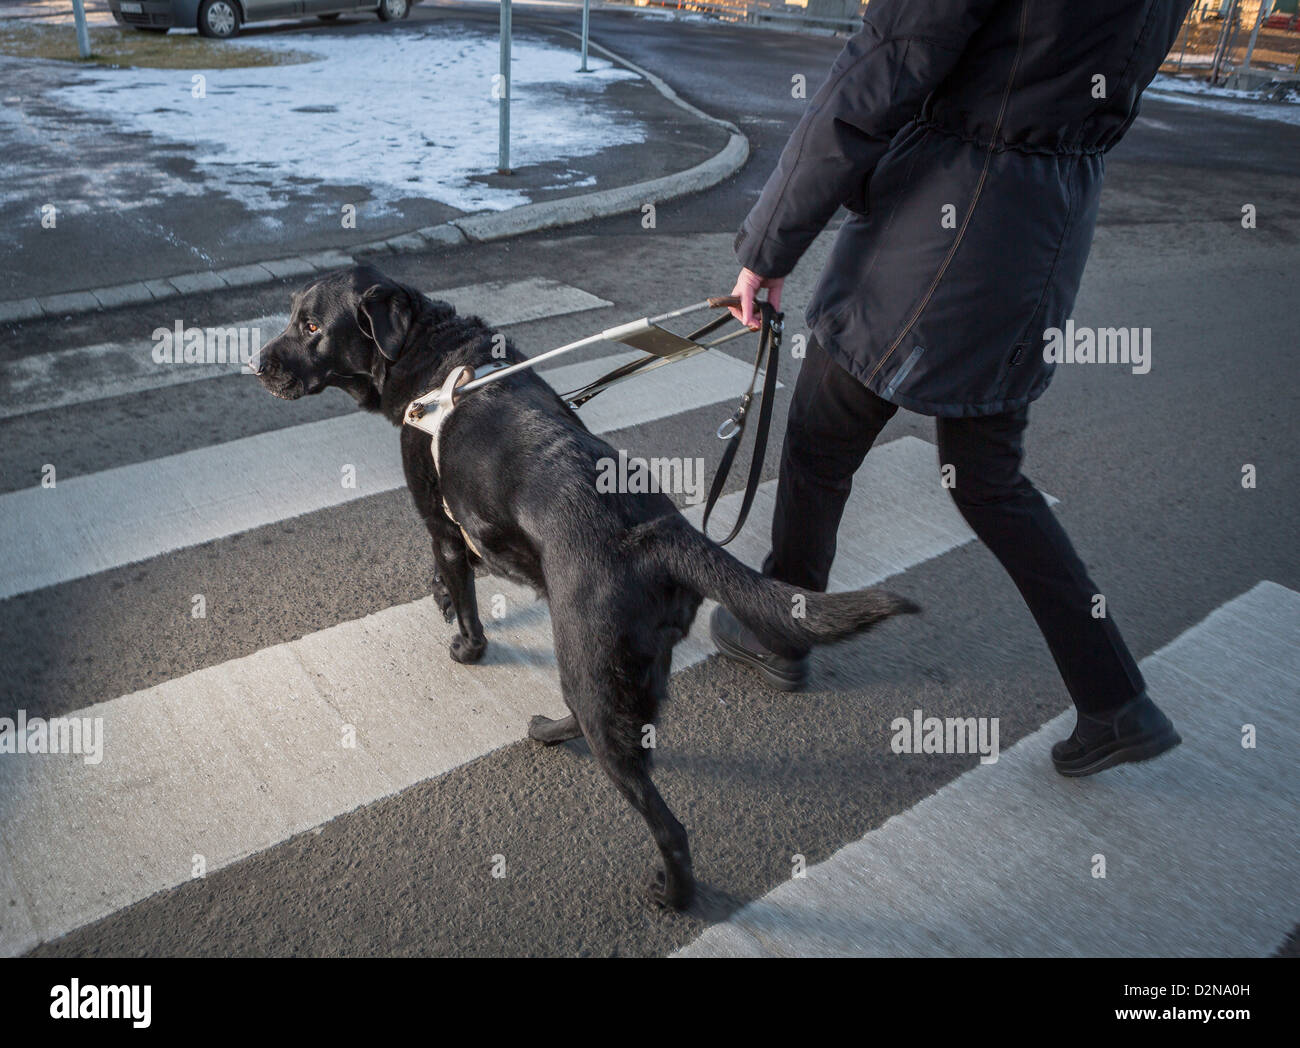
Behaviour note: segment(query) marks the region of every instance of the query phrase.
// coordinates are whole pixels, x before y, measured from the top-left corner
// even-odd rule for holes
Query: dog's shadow
[[[726,921],[752,900],[707,883],[701,880],[696,881],[696,893],[689,907],[683,912],[683,916],[710,925]]]
[[[492,638],[489,634],[489,642],[483,656],[473,665],[484,667],[504,667],[517,666],[544,671],[549,670],[556,674],[556,682],[558,688],[558,668],[553,649],[508,643]]]

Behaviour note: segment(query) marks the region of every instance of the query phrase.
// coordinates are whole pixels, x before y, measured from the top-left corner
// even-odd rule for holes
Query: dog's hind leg
[[[551,599],[557,661],[566,704],[573,710],[596,760],[620,792],[644,818],[663,857],[663,867],[647,887],[650,900],[658,906],[684,910],[694,896],[694,878],[687,834],[656,788],[649,774],[651,749],[642,745],[644,728],[654,721],[659,702],[665,693],[670,654],[645,657],[614,650],[592,638],[586,624],[589,615],[599,620],[603,609],[584,607],[552,595]]]
[[[458,535],[453,539],[434,533],[432,545],[436,568],[434,579],[434,595],[446,617],[448,610],[439,591],[440,585],[447,597],[457,620],[458,632],[450,645],[450,654],[453,660],[463,663],[478,662],[486,649],[486,640],[478,613],[473,571],[468,562],[468,553],[463,540]]]
[[[535,715],[530,720],[527,733],[530,738],[547,745],[554,745],[583,735],[583,731],[574,715],[557,720],[541,715]]]
[[[694,879],[687,833],[668,807],[649,776],[649,750],[641,745],[639,732],[628,732],[603,719],[584,732],[592,751],[603,769],[619,790],[646,821],[661,853],[664,864],[647,886],[647,894],[654,905],[680,910],[689,906],[694,894]]]

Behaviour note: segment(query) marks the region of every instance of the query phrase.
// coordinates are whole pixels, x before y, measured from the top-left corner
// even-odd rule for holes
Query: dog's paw
[[[577,726],[576,719],[571,716],[559,721],[542,715],[535,715],[530,719],[527,732],[530,738],[546,745],[554,745],[583,735],[581,729]]]
[[[475,663],[481,659],[486,649],[486,641],[481,639],[476,641],[470,639],[459,633],[453,639],[450,646],[450,655],[453,660],[463,664],[470,664]]]
[[[646,888],[647,899],[657,908],[679,911],[685,910],[691,903],[694,896],[694,879],[690,874],[667,877],[664,870],[660,869],[653,875]]]
[[[439,575],[435,574],[432,581],[431,593],[446,622],[453,622],[456,618],[455,607],[450,592]]]

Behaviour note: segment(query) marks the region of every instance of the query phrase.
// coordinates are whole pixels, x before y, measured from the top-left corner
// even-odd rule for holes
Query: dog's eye
[[[309,333],[314,334],[318,332],[319,328],[317,324],[311,322],[307,322],[306,328]]]

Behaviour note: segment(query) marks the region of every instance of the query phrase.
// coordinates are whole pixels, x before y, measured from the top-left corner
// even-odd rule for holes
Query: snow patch
[[[1300,100],[1294,88],[1284,102],[1265,102],[1261,100],[1261,92],[1211,86],[1203,81],[1168,76],[1161,74],[1154,79],[1144,94],[1165,101],[1196,106],[1255,119],[1276,121],[1300,127]]]
[[[258,47],[311,52],[319,58],[308,63],[247,69],[205,70],[206,98],[191,97],[192,70],[85,70],[80,83],[50,92],[55,102],[101,116],[123,131],[141,132],[189,146],[200,171],[253,211],[275,210],[288,204],[284,183],[301,188],[304,181],[367,186],[373,195],[366,210],[389,211],[403,197],[425,197],[465,211],[498,211],[530,202],[529,196],[515,188],[485,185],[475,179],[496,172],[499,104],[491,96],[499,63],[497,39],[440,25],[389,33],[355,34],[306,33],[257,40]],[[516,168],[592,155],[603,149],[645,141],[645,126],[602,101],[602,90],[612,82],[640,78],[599,58],[588,59],[592,74],[577,73],[577,51],[515,34],[512,53],[511,164]]]

